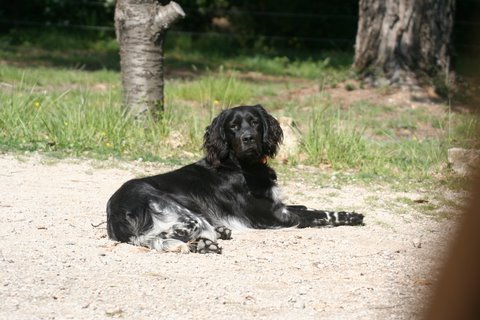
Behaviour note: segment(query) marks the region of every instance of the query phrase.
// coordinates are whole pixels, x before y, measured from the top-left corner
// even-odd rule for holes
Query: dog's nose
[[[253,135],[249,133],[245,133],[241,138],[242,142],[246,144],[253,143],[255,139],[254,139]]]

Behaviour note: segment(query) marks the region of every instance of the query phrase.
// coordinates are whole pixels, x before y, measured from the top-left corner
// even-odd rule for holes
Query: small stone
[[[278,160],[284,161],[288,160],[289,157],[298,153],[300,146],[300,138],[301,134],[296,124],[292,118],[282,116],[278,118],[278,120],[283,132],[283,144],[277,156]]]
[[[411,241],[413,242],[412,243],[415,248],[421,248],[422,246],[422,240],[420,239],[415,239]]]
[[[294,306],[295,308],[300,309],[305,309],[306,306],[304,302],[301,301],[294,304]]]
[[[118,307],[112,307],[114,308],[110,308],[106,310],[105,309],[105,314],[112,317],[115,316],[120,316],[123,312],[124,311],[120,308]]]

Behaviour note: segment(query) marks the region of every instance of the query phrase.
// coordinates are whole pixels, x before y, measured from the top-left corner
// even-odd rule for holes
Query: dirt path
[[[452,221],[435,221],[406,206],[398,213],[369,202],[374,194],[387,203],[399,197],[415,198],[426,196],[353,187],[336,189],[310,185],[297,181],[282,183],[287,201],[325,209],[352,209],[366,214],[365,227],[343,227],[318,229],[235,232],[231,241],[222,241],[223,255],[163,254],[141,248],[109,241],[103,225],[97,228],[91,226],[105,220],[105,204],[110,195],[126,180],[140,174],[151,174],[172,169],[164,166],[107,163],[101,164],[77,160],[64,160],[52,163],[39,156],[27,157],[20,161],[12,155],[0,155],[0,319],[103,319],[113,317],[130,319],[414,319],[418,317],[437,275],[438,264],[455,227]]]

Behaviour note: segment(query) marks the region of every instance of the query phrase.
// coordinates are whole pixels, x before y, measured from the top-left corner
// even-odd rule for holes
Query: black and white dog
[[[128,181],[109,199],[107,206],[107,224],[108,236],[112,239],[163,251],[192,252],[206,253],[211,252],[222,253],[216,239],[230,239],[232,229],[247,228],[260,229],[290,227],[318,227],[328,225],[359,225],[363,223],[363,215],[358,213],[321,211],[309,209],[304,206],[291,206],[283,204],[279,197],[275,171],[267,165],[267,157],[274,157],[283,138],[283,133],[277,120],[266,112],[262,105],[240,106],[221,112],[206,129],[203,147],[206,153],[206,157],[197,162],[168,173]]]

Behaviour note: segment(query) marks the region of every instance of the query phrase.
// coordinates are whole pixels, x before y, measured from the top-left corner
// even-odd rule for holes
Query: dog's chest
[[[243,174],[244,182],[248,191],[252,195],[256,198],[260,198],[264,199],[266,198],[274,200],[275,194],[276,185],[275,180],[273,180],[271,175],[268,174],[268,172],[247,172]]]

